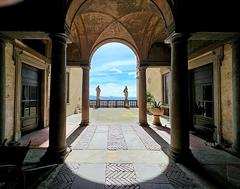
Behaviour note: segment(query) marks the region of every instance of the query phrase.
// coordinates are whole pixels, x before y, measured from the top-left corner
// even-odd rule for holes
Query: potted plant
[[[153,97],[153,99],[151,103],[151,108],[149,110],[153,115],[154,116],[153,123],[155,125],[163,126],[162,125],[160,121],[160,116],[163,115],[164,111],[164,108],[162,107],[163,105],[161,101],[157,102]]]
[[[146,94],[147,106],[147,113],[150,114],[151,114],[150,110],[149,110],[152,106],[152,102],[154,99],[153,95],[149,92],[147,90]]]

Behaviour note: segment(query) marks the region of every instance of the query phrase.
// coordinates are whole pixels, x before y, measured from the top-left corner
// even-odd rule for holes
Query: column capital
[[[86,64],[87,65],[81,65],[81,68],[84,70],[89,70],[90,69],[90,65]]]
[[[148,67],[148,65],[146,64],[140,64],[139,63],[138,68],[141,72],[141,70],[146,70]]]
[[[64,33],[50,33],[49,36],[51,39],[52,40],[60,42],[64,44],[68,43],[70,41],[68,35]]]
[[[186,40],[190,37],[190,34],[186,33],[180,33],[174,32],[170,34],[164,41],[166,44],[170,44],[175,43],[179,41]]]

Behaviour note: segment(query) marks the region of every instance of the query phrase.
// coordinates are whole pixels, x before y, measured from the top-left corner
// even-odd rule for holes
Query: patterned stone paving
[[[91,140],[92,139],[96,129],[96,126],[89,126],[81,133],[80,138],[80,140],[78,142],[73,148],[75,150],[86,150],[88,147]]]
[[[155,151],[159,151],[162,150],[161,146],[156,142],[154,140],[148,133],[145,132],[143,128],[137,125],[138,126],[132,126],[135,131],[140,139],[141,139],[142,142],[145,146],[147,150]]]
[[[165,174],[167,177],[169,181],[174,187],[175,188],[185,188],[189,189],[196,188],[200,188],[200,186],[194,182],[194,180],[188,177],[175,163],[170,163],[165,171]]]
[[[108,142],[107,149],[110,150],[126,150],[128,149],[124,137],[121,126],[110,126],[109,129],[108,138]]]
[[[135,173],[134,169],[133,164],[129,163],[110,163],[106,165],[106,177],[105,184],[106,184],[105,188],[108,189],[140,189],[140,187],[137,183],[136,173]]]
[[[45,188],[52,189],[69,189],[71,188],[75,178],[77,177],[76,173],[80,166],[80,164],[76,163],[67,163],[69,164],[64,164],[55,169],[55,171],[43,182],[36,188],[39,189],[47,189]]]
[[[147,180],[142,183],[139,182],[136,175],[136,172],[132,163],[106,163],[105,179],[105,183],[102,183],[105,189],[140,189],[142,184],[153,183]],[[37,189],[47,189],[45,188],[54,189],[71,189],[74,181],[78,179],[78,171],[80,167],[80,164],[71,162],[63,165],[58,170],[51,174],[49,178],[40,185]],[[177,189],[198,189],[202,188],[190,178],[174,163],[170,163],[165,170],[161,174],[166,176],[168,181],[161,180],[162,177],[156,178],[153,184],[158,184],[161,189],[163,187],[162,183],[169,185]],[[76,186],[81,186],[81,182],[79,182]],[[167,167],[164,164],[163,167]],[[98,189],[103,187],[97,187]],[[159,166],[161,167],[161,164]]]

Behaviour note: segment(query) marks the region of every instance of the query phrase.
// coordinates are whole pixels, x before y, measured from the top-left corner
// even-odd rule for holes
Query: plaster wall
[[[233,143],[233,137],[232,118],[232,50],[231,45],[225,45],[224,48],[224,59],[222,63],[221,70],[221,105],[222,109],[221,113],[222,123],[222,135],[223,139],[229,143]]]
[[[76,108],[81,111],[80,109],[82,102],[82,69],[80,68],[70,68],[68,69],[69,73],[69,103],[67,103],[67,116],[74,114],[76,112]]]
[[[13,45],[9,43],[6,43],[5,52],[6,73],[6,117],[5,134],[5,138],[12,139],[13,139],[14,131],[14,111],[15,93],[15,66],[12,56],[13,58]]]
[[[151,93],[154,97],[156,101],[162,101],[162,76],[160,68],[148,68],[146,72],[147,91]]]

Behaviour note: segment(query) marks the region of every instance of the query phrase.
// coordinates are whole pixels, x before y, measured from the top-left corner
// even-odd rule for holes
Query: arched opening
[[[92,52],[90,62],[91,67],[90,72],[90,123],[103,122],[121,122],[130,121],[137,122],[138,115],[137,100],[137,66],[138,59],[136,54],[132,49],[130,45],[126,45],[122,43],[116,42],[105,43],[98,44],[93,50],[93,54]]]

